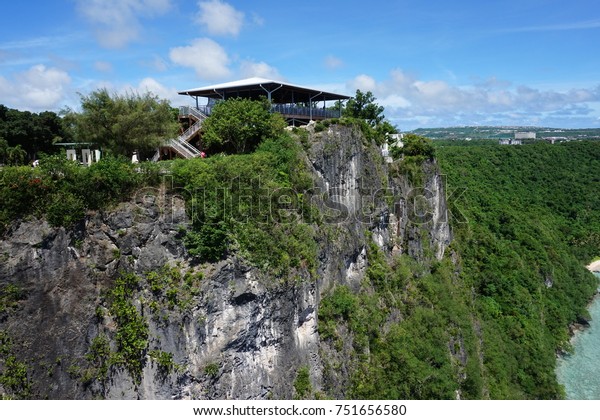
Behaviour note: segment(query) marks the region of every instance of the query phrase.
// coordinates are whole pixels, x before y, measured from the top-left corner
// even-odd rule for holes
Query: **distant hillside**
[[[460,256],[462,264],[461,281],[472,290],[482,341],[483,363],[482,391],[492,399],[555,398],[562,393],[555,377],[556,349],[569,350],[569,330],[565,326],[576,321],[585,323],[589,316],[583,308],[597,286],[597,282],[583,266],[596,257],[600,246],[600,198],[597,193],[600,167],[600,146],[599,142],[579,141],[553,145],[544,142],[516,147],[482,146],[473,141],[471,147],[448,146],[436,148],[436,152],[450,192],[460,199],[448,204],[454,217],[452,250]]]
[[[433,139],[455,140],[474,139],[488,139],[513,138],[515,132],[520,131],[535,132],[538,139],[545,138],[564,138],[565,140],[586,139],[595,138],[600,140],[600,128],[578,129],[566,129],[543,127],[521,126],[464,126],[462,127],[426,128],[420,128],[412,131],[413,133]]]

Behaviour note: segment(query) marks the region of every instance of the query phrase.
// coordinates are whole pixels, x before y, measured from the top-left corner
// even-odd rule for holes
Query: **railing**
[[[298,106],[290,104],[273,104],[271,108],[273,112],[279,113],[285,116],[294,117],[307,117],[313,119],[340,118],[341,114],[340,110],[336,110]],[[193,116],[197,119],[200,120],[204,119],[211,114],[212,106],[201,106],[197,108],[189,106],[181,106],[179,110],[179,116]]]
[[[191,116],[198,120],[176,139],[170,139],[165,142],[164,146],[171,147],[184,158],[192,158],[200,156],[200,151],[187,141],[194,136],[200,129],[204,120],[211,114],[212,106],[193,107],[189,106],[180,106],[178,115],[187,117]],[[342,113],[338,110],[304,107],[287,104],[273,104],[271,108],[272,112],[276,112],[290,118],[306,117],[313,119],[339,118]],[[156,161],[160,158],[160,150],[157,151],[151,160]]]
[[[303,107],[285,104],[272,104],[272,111],[279,113],[285,116],[296,116],[308,117],[312,119],[338,118],[342,116],[339,110],[335,110],[318,108]]]
[[[179,111],[179,116],[194,116],[196,119],[201,120],[205,119],[210,113],[213,107],[206,106],[202,106],[197,108],[189,106],[180,106]]]
[[[199,120],[201,121],[198,121],[192,125],[182,134],[179,137],[186,141],[188,140],[196,134],[200,129],[202,125],[203,120]]]
[[[166,145],[171,147],[177,151],[181,155],[186,158],[192,158],[196,157],[200,155],[200,151],[186,141],[180,137],[176,139],[169,139]]]

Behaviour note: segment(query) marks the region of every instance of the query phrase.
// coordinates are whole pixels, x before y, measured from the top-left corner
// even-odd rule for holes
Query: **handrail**
[[[165,146],[173,148],[176,152],[185,158],[192,158],[200,156],[201,152],[187,141],[195,135],[196,135],[201,128],[203,121],[208,117],[200,111],[188,106],[181,106],[179,109],[180,116],[185,115],[192,115],[199,119],[180,135],[176,138],[165,140],[164,145]],[[158,152],[151,158],[155,161],[160,158],[160,151],[156,151]]]
[[[271,109],[273,111],[285,115],[295,115],[311,117],[310,116],[321,118],[338,118],[342,116],[340,110],[331,109],[315,108],[293,105],[295,104],[272,104]],[[179,116],[192,116],[200,120],[207,118],[211,114],[212,108],[211,106],[201,106],[197,108],[190,106],[180,106]]]
[[[318,108],[303,107],[285,104],[272,104],[272,111],[285,115],[298,115],[311,117],[330,118],[338,118],[342,116],[339,110],[335,110]]]
[[[170,139],[167,144],[174,149],[185,158],[192,158],[196,157],[200,155],[200,151],[190,144],[184,141],[182,141],[178,138],[179,139]]]
[[[197,122],[192,125],[185,131],[179,136],[187,140],[196,134],[200,129],[203,121],[202,120]]]
[[[203,106],[202,109],[189,106],[179,106],[179,116],[189,116],[191,115],[195,117],[200,120],[206,119],[210,115],[211,107]]]
[[[174,141],[178,144],[180,145],[187,150],[190,154],[195,155],[199,155],[200,151],[195,147],[189,143],[183,138],[181,136],[175,139],[171,139]]]

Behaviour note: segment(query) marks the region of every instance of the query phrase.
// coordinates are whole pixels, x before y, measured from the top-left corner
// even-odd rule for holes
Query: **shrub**
[[[309,370],[308,366],[303,366],[298,369],[296,377],[294,383],[295,394],[294,399],[302,399],[309,398],[312,393],[312,386],[310,381]]]
[[[280,135],[287,124],[280,114],[270,112],[270,103],[264,98],[260,101],[241,98],[233,98],[218,103],[212,110],[211,115],[203,122],[203,141],[206,146],[216,150],[220,149],[237,153],[246,153],[254,150],[262,140],[269,138],[275,138]]]
[[[59,226],[70,227],[84,218],[86,207],[84,200],[80,197],[70,192],[65,192],[61,193],[57,193],[52,196],[46,210],[46,217],[51,226]]]
[[[433,145],[431,140],[425,137],[413,134],[408,134],[403,137],[403,141],[404,145],[402,148],[402,153],[406,156],[419,156],[428,159],[433,159],[435,156],[435,149]]]
[[[132,302],[133,296],[139,285],[139,279],[133,274],[124,274],[116,280],[112,289],[108,292],[107,296],[109,303],[109,310],[111,314],[115,319],[117,323],[116,339],[117,347],[117,352],[114,356],[114,362],[122,364],[127,368],[136,383],[141,382],[141,376],[145,358],[145,354],[148,344],[148,326],[144,318],[137,310],[135,306]]]
[[[175,369],[176,365],[173,360],[173,354],[171,353],[160,350],[151,350],[148,355],[157,363],[159,370],[163,373],[171,373]]]
[[[214,378],[218,375],[220,369],[218,364],[213,362],[205,366],[204,371],[207,376]]]

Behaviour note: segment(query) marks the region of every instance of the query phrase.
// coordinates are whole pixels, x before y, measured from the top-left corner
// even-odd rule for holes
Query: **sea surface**
[[[588,309],[592,319],[589,328],[576,332],[572,340],[574,351],[572,354],[559,358],[557,362],[557,368],[556,372],[559,383],[564,385],[567,399],[574,400],[600,400],[600,297],[596,297]],[[599,278],[600,278],[600,273],[593,273]]]

